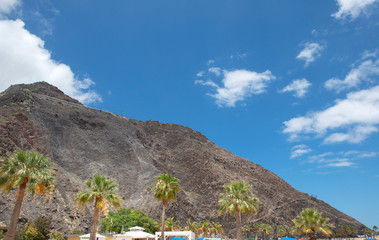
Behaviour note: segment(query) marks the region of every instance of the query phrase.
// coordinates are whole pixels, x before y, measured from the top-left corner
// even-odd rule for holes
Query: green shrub
[[[154,234],[158,230],[156,222],[152,219],[144,212],[140,210],[132,210],[124,208],[121,208],[119,211],[115,212],[110,211],[108,216],[101,221],[101,232],[115,232],[120,233],[122,229],[122,226],[124,226],[124,231],[127,231],[129,227],[139,226],[145,228],[145,231]]]

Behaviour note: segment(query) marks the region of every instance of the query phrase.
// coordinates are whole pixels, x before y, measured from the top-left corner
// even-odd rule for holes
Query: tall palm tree
[[[260,227],[260,231],[263,233],[264,237],[263,239],[266,240],[266,236],[270,236],[269,235],[274,233],[274,231],[271,225],[267,224],[261,224]]]
[[[248,225],[244,225],[242,228],[242,230],[245,234],[245,239],[247,239],[248,235],[247,237],[248,233],[248,231],[249,233],[251,229],[250,228]]]
[[[89,240],[95,240],[96,236],[97,228],[100,212],[104,211],[110,205],[119,208],[120,206],[120,196],[116,193],[118,186],[114,179],[108,179],[105,175],[94,175],[92,180],[86,180],[85,183],[89,190],[83,190],[75,195],[75,199],[78,204],[84,206],[89,203],[94,203],[94,209],[93,220],[91,228],[90,236]]]
[[[9,193],[12,189],[17,188],[15,205],[11,217],[7,233],[6,232],[5,240],[14,240],[15,238],[18,220],[24,199],[28,192],[33,196],[37,194],[43,195],[47,193],[52,193],[54,180],[53,174],[54,172],[50,167],[50,160],[45,156],[35,151],[27,151],[21,150],[16,152],[9,158],[4,158],[0,168],[0,185],[3,191]]]
[[[159,174],[161,175],[157,176],[156,177],[157,182],[152,185],[152,192],[154,193],[154,197],[157,201],[161,201],[162,203],[162,216],[161,220],[162,224],[161,229],[161,240],[165,240],[164,236],[164,232],[165,214],[165,209],[170,200],[175,201],[177,196],[177,193],[182,190],[181,189],[179,185],[179,179],[178,179],[167,173],[168,174]]]
[[[229,184],[224,186],[225,192],[220,195],[219,203],[220,207],[219,210],[219,214],[225,213],[229,213],[231,215],[235,215],[236,220],[236,224],[237,240],[242,240],[242,234],[241,217],[242,213],[249,214],[254,213],[252,212],[257,212],[258,208],[259,199],[253,196],[253,194],[249,193],[251,186],[242,181],[233,181]]]
[[[320,233],[326,236],[330,236],[333,232],[330,228],[334,228],[334,224],[328,223],[329,219],[330,218],[323,218],[322,216],[322,212],[317,211],[316,209],[311,208],[307,208],[302,210],[302,211],[296,218],[292,220],[295,226],[295,233],[301,234],[302,233],[306,233],[309,239],[310,240],[316,240],[317,238],[317,233]]]

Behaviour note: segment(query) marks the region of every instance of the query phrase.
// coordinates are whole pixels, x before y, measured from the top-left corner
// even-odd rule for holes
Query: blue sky
[[[59,1],[39,0],[35,1],[1,0],[0,8],[0,92],[12,84],[47,81],[61,88],[64,92],[91,107],[108,111],[139,120],[153,120],[184,125],[201,132],[212,141],[238,155],[259,164],[280,176],[297,189],[313,195],[371,227],[379,224],[378,190],[379,172],[379,0],[293,1],[272,0],[256,1],[245,0],[139,1]]]

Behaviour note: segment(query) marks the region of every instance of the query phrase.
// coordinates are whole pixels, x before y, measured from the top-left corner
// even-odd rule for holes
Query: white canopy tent
[[[106,240],[106,237],[102,235],[96,233],[96,240]],[[80,236],[80,240],[88,240],[90,238],[90,234],[87,234]]]
[[[194,233],[191,231],[166,231],[165,230],[164,235],[165,240],[169,237],[173,238],[171,237],[185,238],[189,240],[194,240],[195,238],[195,233]],[[155,240],[158,240],[160,238],[161,234],[161,232],[156,232],[155,235]]]
[[[114,239],[117,240],[133,240],[137,239],[148,240],[150,239],[151,240],[155,238],[155,236],[149,233],[142,231],[145,229],[137,226],[135,227],[129,228],[130,231],[129,232],[125,232],[120,234],[114,235]]]

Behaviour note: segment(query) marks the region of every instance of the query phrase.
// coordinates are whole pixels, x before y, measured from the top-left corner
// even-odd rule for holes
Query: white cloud
[[[379,153],[377,152],[366,152],[368,153],[363,153],[358,156],[358,157],[363,158],[369,158],[377,156]]]
[[[344,19],[350,16],[353,21],[356,18],[361,14],[368,10],[370,6],[376,2],[378,2],[378,0],[337,0],[337,1],[339,8],[338,12],[337,12],[331,15],[337,19]]]
[[[205,72],[203,71],[201,71],[197,73],[196,76],[198,77],[202,77],[203,76]]]
[[[21,5],[21,1],[19,0],[1,0],[0,3],[0,18],[3,18],[14,10],[19,6]]]
[[[86,104],[97,101],[101,101],[100,96],[96,93],[87,89],[95,83],[88,78],[81,80],[76,77],[68,65],[53,60],[49,51],[44,48],[44,41],[24,28],[24,22],[20,20],[1,20],[0,25],[0,91],[4,90],[12,84],[27,83],[31,83],[41,81],[45,81],[60,88],[64,92],[70,96]]]
[[[247,57],[247,53],[238,53],[230,55],[230,59],[242,59]]]
[[[305,61],[305,67],[307,67],[310,63],[315,61],[317,58],[321,56],[321,52],[324,48],[324,47],[317,43],[309,43],[309,42],[304,44],[304,49],[300,52],[296,58],[301,60]]]
[[[309,147],[304,144],[299,144],[301,145],[297,145],[293,147],[292,148],[292,152],[290,158],[293,159],[291,158],[296,158],[308,153],[312,151]]]
[[[218,67],[212,67],[208,69],[208,72],[215,74],[216,76],[220,76],[221,74],[221,69]]]
[[[327,143],[333,143],[342,142],[346,141],[352,143],[358,143],[366,139],[370,134],[378,131],[377,127],[371,126],[358,126],[349,131],[346,133],[334,133],[325,138],[324,142]]]
[[[230,71],[220,69],[220,74],[222,73],[223,78],[222,81],[223,86],[218,85],[212,81],[208,81],[196,80],[195,83],[210,86],[216,89],[216,93],[208,94],[216,99],[216,104],[221,107],[223,106],[228,107],[234,107],[237,102],[242,101],[251,96],[259,94],[264,93],[270,81],[276,78],[268,69],[264,72],[260,73],[243,69]]]
[[[294,96],[299,98],[304,97],[307,92],[309,87],[312,85],[309,81],[304,78],[300,79],[297,79],[292,81],[292,83],[283,88],[280,92],[282,93],[287,92],[294,92]]]
[[[207,61],[207,65],[211,65],[211,64],[215,63],[215,60],[211,59]]]
[[[325,137],[324,143],[342,142],[345,141],[353,143],[360,142],[367,138],[372,133],[377,131],[377,126],[379,123],[379,85],[368,89],[355,92],[348,94],[346,99],[336,101],[335,105],[321,111],[310,113],[305,116],[296,117],[284,122],[285,127],[283,132],[290,135],[289,139],[294,140],[302,136],[309,135],[314,135],[317,137]]]
[[[372,76],[379,76],[379,59],[374,60],[372,59],[367,59],[359,64],[359,66],[350,70],[350,71],[343,80],[336,78],[331,78],[325,82],[325,87],[329,90],[334,90],[338,92],[348,89],[356,87],[364,81],[370,81]],[[364,58],[375,56],[366,52]]]
[[[351,162],[350,162],[347,160],[340,160],[342,161],[338,161],[327,164],[325,167],[349,167],[355,164]]]

